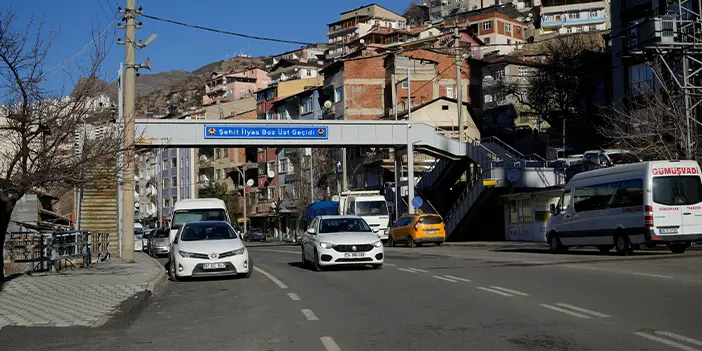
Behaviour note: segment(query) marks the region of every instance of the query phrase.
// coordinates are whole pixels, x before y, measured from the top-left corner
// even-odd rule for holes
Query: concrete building
[[[237,100],[254,96],[254,92],[266,87],[271,83],[266,71],[256,68],[243,71],[232,73],[213,72],[210,77],[206,82],[205,89],[205,93],[203,96],[203,105],[211,104],[216,101],[227,100]]]
[[[525,34],[526,25],[521,19],[525,17],[517,8],[510,4],[486,7],[458,14],[445,18],[443,22],[444,27],[459,26],[464,26],[469,28],[471,33],[480,39],[484,44],[483,54],[508,54],[519,47],[528,38]]]
[[[139,154],[138,165],[136,171],[137,178],[135,188],[135,202],[139,203],[137,210],[139,211],[135,218],[145,226],[153,227],[157,220],[159,206],[157,206],[160,186],[160,180],[157,178],[159,165],[157,151],[148,150]]]
[[[323,66],[323,61],[311,60],[305,61],[290,59],[281,59],[273,66],[268,74],[274,84],[283,81],[314,78],[319,76],[319,71]]]
[[[577,33],[582,32],[602,31],[610,28],[609,13],[609,4],[607,1],[595,0],[542,0],[541,13],[541,35]]]
[[[188,148],[172,148],[168,149],[159,150],[157,156],[158,167],[157,174],[158,184],[160,188],[158,192],[159,214],[160,221],[169,221],[172,214],[174,204],[180,200],[197,198],[198,180],[198,169],[196,161],[196,150]]]
[[[341,13],[341,19],[328,24],[328,30],[327,35],[330,44],[336,45],[326,52],[326,59],[335,59],[351,53],[351,47],[347,44],[359,38],[364,36],[369,32],[374,29],[382,27],[394,29],[402,29],[406,28],[406,19],[398,14],[376,4],[371,4]]]
[[[328,49],[328,45],[324,44],[315,44],[276,55],[270,56],[264,59],[265,66],[267,71],[271,71],[274,66],[283,59],[286,59],[296,61],[305,62],[324,61],[325,57],[324,52]]]

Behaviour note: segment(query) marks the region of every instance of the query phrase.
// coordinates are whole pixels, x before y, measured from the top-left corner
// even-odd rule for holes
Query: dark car
[[[261,229],[251,229],[248,234],[245,238],[246,240],[251,241],[258,241],[262,242],[266,241],[266,237]]]
[[[157,228],[154,232],[149,238],[148,247],[148,253],[153,257],[167,256],[170,250],[169,231],[163,228]]]

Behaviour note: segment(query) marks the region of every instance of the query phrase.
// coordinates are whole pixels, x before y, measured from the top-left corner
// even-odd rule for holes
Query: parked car
[[[314,219],[303,238],[301,259],[304,266],[312,266],[314,270],[319,271],[328,266],[339,265],[365,265],[369,264],[376,269],[381,268],[384,262],[384,250],[382,241],[378,237],[377,228],[372,229],[362,217],[345,215],[341,216],[319,216]]]
[[[250,241],[257,241],[264,242],[266,241],[266,237],[262,230],[260,229],[251,229],[248,234],[247,236],[247,240]]]
[[[155,231],[149,239],[148,241],[149,245],[147,251],[149,255],[153,257],[157,257],[169,254],[170,250],[169,235],[169,231],[166,229],[160,228],[155,230]]]
[[[190,222],[183,224],[177,232],[171,247],[169,272],[171,280],[176,281],[185,277],[220,276],[241,276],[249,278],[253,270],[253,265],[242,239],[226,221],[208,221],[206,222]]]

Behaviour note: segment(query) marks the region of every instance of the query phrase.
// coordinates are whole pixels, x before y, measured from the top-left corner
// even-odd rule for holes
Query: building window
[[[519,78],[524,79],[526,79],[529,75],[529,68],[525,67],[519,67],[518,72]]]
[[[482,23],[482,28],[485,32],[486,31],[491,29],[491,23],[493,22],[489,21],[487,21]]]
[[[522,34],[522,30],[521,26],[516,26],[516,33],[518,34]]]
[[[163,187],[164,189],[172,187],[170,185],[170,178],[164,178],[163,181]]]
[[[343,86],[335,89],[334,98],[336,99],[333,101],[338,102],[342,102],[343,100]]]
[[[568,13],[568,19],[579,19],[580,17],[580,13],[578,12],[570,12],[572,13]]]
[[[274,97],[274,93],[271,89],[270,91],[266,92],[266,100],[272,100]]]
[[[268,199],[275,199],[275,187],[269,187],[268,190]]]
[[[222,179],[223,178],[222,174],[222,170],[220,169],[219,168],[216,172],[215,179],[218,180]]]
[[[286,157],[285,159],[281,159],[279,163],[279,173],[286,173],[288,170],[288,166],[287,168],[288,163],[288,159]]]
[[[590,10],[589,15],[590,18],[598,18],[600,17],[599,10]]]
[[[512,24],[508,23],[504,23],[504,28],[505,32],[511,32],[512,30]]]
[[[307,97],[309,98],[304,98],[302,102],[302,114],[312,112],[313,108],[313,104],[312,97]]]
[[[409,86],[409,82],[406,80],[404,80],[401,85],[403,89],[407,89]]]
[[[164,170],[169,168],[169,160],[163,160],[163,168]]]
[[[649,65],[644,63],[645,64],[640,64],[629,67],[629,94],[632,96],[637,96],[649,93],[653,91],[654,85],[654,81],[655,77],[652,69]]]
[[[267,162],[267,175],[271,172],[275,173],[275,161],[271,161]]]
[[[172,181],[171,179],[172,185],[173,187],[177,187],[177,177],[172,177]]]
[[[163,207],[167,208],[170,207],[171,207],[171,198],[167,197],[163,199]]]
[[[177,168],[177,158],[173,158],[172,160],[171,158],[171,167],[173,168]]]
[[[264,95],[263,93],[259,93],[258,95],[257,93],[257,101],[259,104],[264,102]]]
[[[508,39],[506,40],[507,44],[507,45],[511,45],[511,43],[512,43],[510,39]]]
[[[446,96],[449,98],[454,98],[454,91],[453,86],[446,86]]]
[[[484,101],[485,103],[489,103],[493,102],[493,96],[488,94],[484,96]]]

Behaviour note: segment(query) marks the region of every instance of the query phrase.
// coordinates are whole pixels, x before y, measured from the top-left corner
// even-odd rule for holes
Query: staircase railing
[[[547,162],[544,158],[537,154],[533,153],[528,155],[524,155],[524,154],[505,142],[494,136],[482,138],[480,143],[492,143],[497,145],[504,149],[508,154],[504,156],[516,159],[513,155],[517,156],[518,159],[525,160],[537,161],[542,162]]]
[[[458,212],[463,206],[463,202],[468,198],[473,197],[473,202],[475,202],[484,188],[483,182],[485,174],[489,173],[489,169],[485,168],[481,168],[479,173],[476,174],[454,204],[446,217],[446,223],[448,224],[447,231],[447,237],[451,235],[458,225],[459,219],[453,218],[457,215],[462,216],[466,214]],[[472,202],[468,207],[469,208],[472,206]]]

